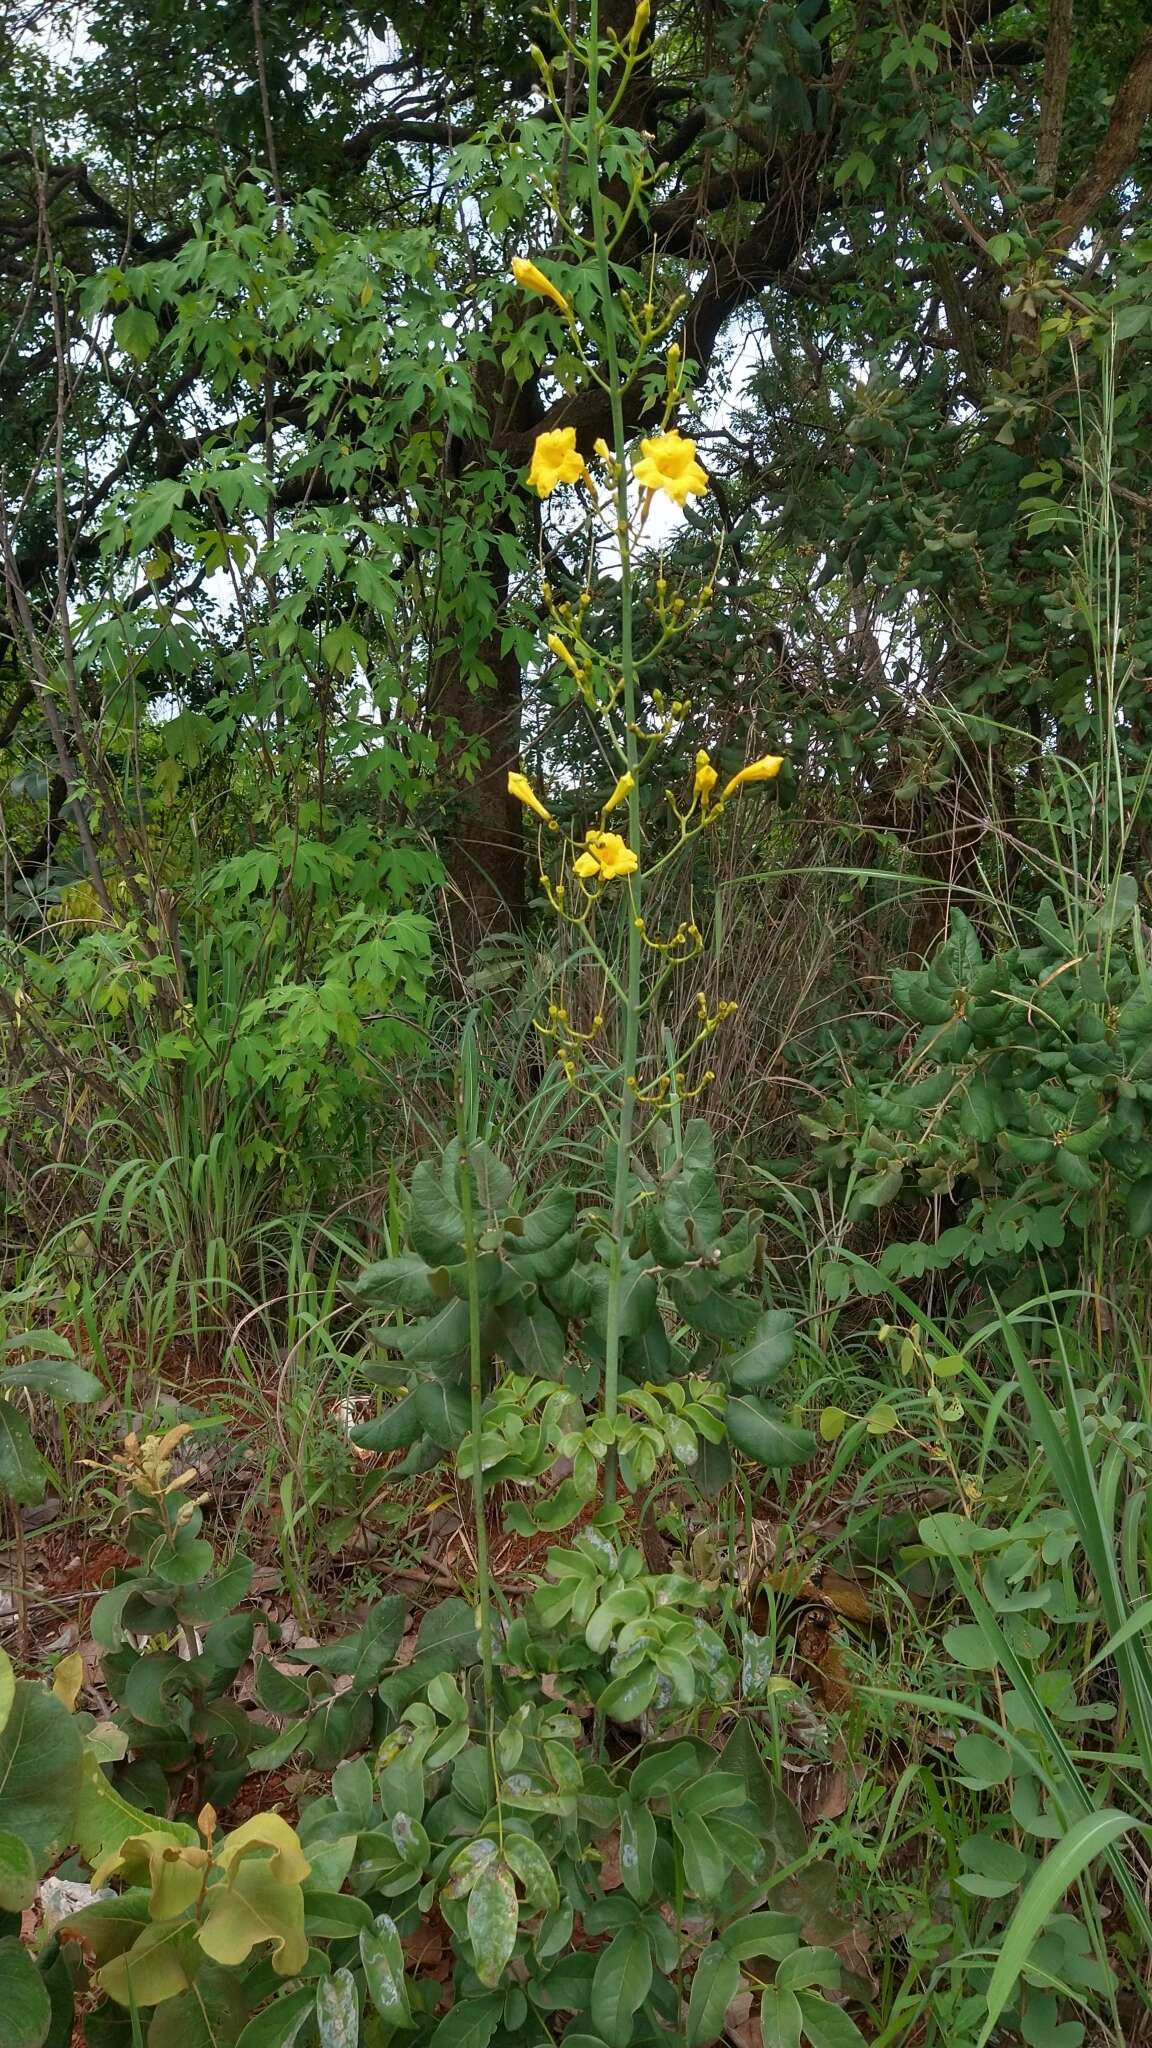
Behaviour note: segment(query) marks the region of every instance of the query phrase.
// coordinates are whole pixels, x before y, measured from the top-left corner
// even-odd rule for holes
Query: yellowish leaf
[[[268,1867],[275,1882],[282,1884],[300,1884],[308,1877],[311,1868],[294,1829],[277,1813],[265,1813],[256,1815],[227,1836],[216,1855],[217,1866],[230,1872],[239,1859],[248,1857],[255,1850],[269,1848],[273,1851]]]
[[[78,1650],[61,1659],[55,1670],[52,1688],[53,1695],[61,1701],[69,1712],[73,1712],[85,1678],[85,1670],[82,1656]]]
[[[249,1857],[237,1866],[231,1881],[214,1886],[207,1895],[204,1920],[199,1937],[201,1947],[212,1960],[232,1967],[244,1962],[255,1946],[271,1942],[273,1970],[282,1977],[296,1974],[303,1968],[309,1948],[304,1929],[304,1897],[300,1884],[280,1882],[274,1874],[274,1859],[262,1862]]]

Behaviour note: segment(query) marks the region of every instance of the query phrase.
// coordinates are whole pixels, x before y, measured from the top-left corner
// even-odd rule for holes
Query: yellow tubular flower
[[[637,871],[639,864],[637,856],[618,833],[589,830],[586,835],[587,850],[574,862],[575,872],[585,880],[595,878],[604,881],[622,878]]]
[[[618,780],[612,793],[603,807],[602,815],[606,816],[610,812],[622,801],[627,798],[635,786],[635,777],[627,770]]]
[[[664,493],[682,507],[689,496],[703,494],[708,488],[707,473],[696,458],[696,443],[673,430],[641,441],[641,458],[632,462],[635,479],[646,490]]]
[[[725,800],[739,788],[747,784],[758,783],[774,779],[779,773],[784,764],[784,757],[767,755],[748,764],[729,780],[721,794],[721,801]]]
[[[509,771],[507,779],[507,789],[509,794],[544,822],[552,826],[555,822],[550,813],[534,792],[528,780],[521,772]]]
[[[536,439],[528,477],[528,484],[536,489],[542,499],[548,497],[559,484],[578,482],[585,475],[585,462],[576,447],[576,429],[568,427],[543,432]]]
[[[700,799],[702,810],[707,808],[718,780],[718,774],[715,768],[711,765],[708,753],[701,749],[696,756],[693,795]]]
[[[564,663],[579,681],[580,675],[580,669],[578,664],[570,650],[558,634],[552,633],[547,637],[547,646],[556,658]]]
[[[566,315],[570,315],[572,309],[569,301],[552,281],[532,261],[517,257],[512,260],[512,270],[515,281],[523,288],[547,299],[556,305]]]

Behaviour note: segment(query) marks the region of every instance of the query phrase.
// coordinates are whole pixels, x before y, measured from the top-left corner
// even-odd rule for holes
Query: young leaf
[[[712,1942],[700,1955],[692,1981],[686,2028],[687,2048],[707,2048],[723,2031],[726,2012],[736,1994],[740,1979],[739,1963],[717,1942]]]
[[[593,2025],[609,2048],[626,2048],[632,2037],[634,2016],[648,1995],[652,1979],[652,1957],[647,1933],[637,1925],[622,1927],[597,1960],[591,1988],[590,2013]]]

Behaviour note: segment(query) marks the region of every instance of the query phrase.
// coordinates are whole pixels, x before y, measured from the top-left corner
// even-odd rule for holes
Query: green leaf
[[[423,1159],[415,1168],[410,1185],[411,1198],[409,1228],[413,1246],[424,1260],[436,1267],[458,1263],[463,1255],[464,1221],[457,1200],[446,1195],[435,1162]]]
[[[237,2040],[236,2048],[294,2048],[295,2043],[307,2020],[311,2018],[316,2003],[312,1986],[287,1992],[250,2021]]]
[[[621,1338],[638,1337],[657,1312],[657,1281],[655,1271],[642,1261],[634,1260],[625,1255],[622,1260],[620,1278],[619,1327]],[[606,1341],[611,1277],[607,1265],[597,1264],[589,1269],[589,1282],[591,1290],[590,1324],[597,1336]]]
[[[560,1902],[557,1880],[551,1863],[540,1845],[531,1837],[522,1833],[511,1832],[504,1836],[504,1853],[507,1863],[524,1888],[526,1903],[535,1910],[547,1912],[556,1910]]]
[[[50,1474],[48,1467],[35,1446],[25,1416],[9,1402],[0,1401],[0,1497],[5,1495],[17,1505],[36,1505],[43,1500]]]
[[[17,1937],[0,1939],[0,2011],[3,2015],[2,2033],[5,2048],[40,2048],[48,2033],[52,2015],[49,1994],[42,1975]]]
[[[566,1352],[564,1331],[558,1318],[546,1304],[538,1300],[530,1306],[518,1301],[507,1302],[500,1312],[497,1326],[499,1335],[512,1354],[513,1361],[524,1373],[556,1381],[563,1375]]]
[[[249,2002],[236,1973],[212,1964],[204,1964],[197,1970],[194,1985],[183,1995],[163,2003],[157,2008],[148,2030],[148,2048],[233,2048],[242,2029],[249,2010]]]
[[[1132,1183],[1129,1188],[1126,1205],[1127,1226],[1133,1236],[1140,1237],[1152,1234],[1152,1173],[1146,1173]]]
[[[780,1988],[798,1991],[818,1986],[836,1989],[840,1983],[841,1965],[838,1955],[831,1948],[806,1946],[797,1949],[780,1963],[774,1983]]]
[[[57,1399],[88,1403],[100,1397],[105,1390],[100,1380],[93,1374],[73,1362],[38,1358],[0,1372],[0,1386],[19,1387]]]
[[[353,1285],[353,1292],[370,1296],[382,1305],[420,1316],[435,1313],[444,1303],[449,1289],[443,1266],[431,1266],[416,1254],[408,1253],[371,1264],[362,1271]]]
[[[799,2048],[802,2023],[802,2009],[795,1993],[770,1987],[762,1993],[760,2017],[763,2048]]]
[[[651,1895],[653,1886],[653,1870],[657,1836],[655,1820],[647,1806],[627,1800],[621,1804],[619,1827],[619,1864],[622,1881],[631,1898],[639,1904],[645,1904]]]
[[[0,1831],[20,1838],[41,1873],[73,1839],[82,1772],[83,1740],[74,1716],[45,1688],[18,1679],[8,1720],[0,1736]]]
[[[247,1555],[237,1552],[219,1575],[182,1594],[179,1604],[181,1622],[190,1622],[197,1628],[210,1626],[241,1605],[249,1593],[253,1572],[253,1562]]]
[[[145,307],[129,306],[117,315],[113,323],[113,330],[117,346],[137,362],[143,363],[157,346],[159,339],[159,329],[155,318]]]
[[[504,1995],[459,1999],[435,2028],[427,2048],[487,2048],[500,2022],[504,2006]]]
[[[406,1983],[404,1960],[399,1933],[393,1920],[387,1914],[379,1914],[372,1929],[361,1931],[359,1937],[360,1955],[369,1994],[380,2017],[391,2027],[408,2028],[413,2024]]]
[[[652,1958],[648,1935],[641,1927],[634,1925],[621,1928],[597,1960],[591,1987],[590,2014],[593,2026],[609,2048],[626,2048],[632,2037],[634,2017],[648,1995],[652,1979]]]
[[[637,1720],[650,1706],[657,1690],[658,1674],[654,1666],[645,1659],[635,1671],[622,1673],[608,1684],[600,1694],[596,1702],[598,1710],[611,1718],[626,1723]]]
[[[466,1352],[469,1339],[469,1311],[466,1301],[454,1298],[429,1320],[383,1329],[377,1333],[377,1340],[382,1346],[399,1354],[407,1366],[433,1368],[449,1363]]]
[[[977,2048],[986,2047],[1046,1924],[1061,1899],[1091,1865],[1115,1840],[1140,1825],[1133,1817],[1112,1808],[1082,1816],[1046,1858],[1030,1880],[999,1940],[997,1960],[986,1993],[987,2016],[977,2040]]]
[[[736,1448],[755,1462],[768,1467],[788,1467],[805,1462],[815,1454],[816,1440],[811,1431],[791,1425],[753,1396],[743,1394],[730,1397],[725,1406],[725,1421],[729,1436]]]
[[[748,1344],[726,1363],[730,1383],[737,1389],[756,1392],[767,1385],[792,1361],[795,1345],[794,1317],[786,1310],[769,1311],[762,1317]]]
[[[410,1448],[424,1434],[415,1392],[411,1392],[381,1415],[366,1423],[358,1425],[349,1432],[350,1440],[356,1447],[378,1453]],[[371,1377],[370,1368],[360,1367],[367,1377]]]
[[[576,1196],[571,1190],[559,1188],[548,1192],[537,1206],[519,1219],[518,1228],[514,1228],[510,1220],[507,1230],[512,1250],[530,1253],[546,1250],[561,1239],[570,1229],[575,1218]]]
[[[26,1843],[14,1834],[0,1831],[0,1909],[19,1913],[32,1904],[36,1896],[40,1874]]]
[[[98,1971],[97,1982],[107,1995],[121,2005],[155,2006],[188,1990],[200,1959],[196,1949],[196,1930],[189,1922],[150,1922],[130,1948],[114,1956]]]
[[[687,2048],[706,2048],[722,2034],[727,2010],[738,1990],[740,1979],[739,1963],[718,1943],[712,1942],[700,1955],[693,1978],[688,2008],[686,2034]]]
[[[6,1725],[15,1698],[15,1677],[10,1658],[4,1650],[0,1647],[0,1734]]]
[[[503,1863],[494,1859],[484,1867],[468,1895],[467,1924],[474,1955],[477,1976],[487,1988],[493,1988],[499,1981],[515,1947],[518,1929],[519,1908],[512,1876]]]
[[[456,1449],[468,1432],[471,1418],[469,1396],[462,1388],[446,1385],[438,1381],[430,1381],[417,1388],[413,1397],[421,1429],[444,1450]]]
[[[811,1993],[801,1991],[798,2001],[800,2008],[804,2033],[812,2048],[866,2048],[865,2040],[855,2024],[844,2010]]]
[[[360,2038],[360,2016],[356,1982],[350,1970],[341,1967],[329,1978],[321,1978],[316,1989],[315,2006],[320,2048],[356,2048]]]

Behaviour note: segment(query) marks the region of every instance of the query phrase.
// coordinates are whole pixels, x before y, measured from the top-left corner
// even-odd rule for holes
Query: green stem
[[[600,180],[601,109],[600,104],[599,0],[590,0],[588,87],[588,158],[592,230],[599,278],[606,378],[610,409],[612,450],[617,470],[617,539],[620,553],[621,667],[625,761],[634,778],[638,767],[636,666],[633,645],[632,590],[626,435],[609,250]],[[618,1408],[620,1337],[621,1275],[628,1203],[629,1165],[635,1109],[634,1079],[638,1054],[643,943],[637,925],[642,900],[639,872],[628,880],[627,963],[621,1060],[621,1088],[617,1130],[606,1334],[603,1408],[605,1421],[614,1426]],[[638,854],[642,845],[638,777],[628,797],[629,843]],[[617,1485],[617,1459],[614,1445],[609,1448],[605,1465],[604,1496],[607,1505],[615,1500]]]
[[[491,1590],[483,1472],[480,1455],[484,1390],[476,1240],[470,1160],[461,1091],[458,1127],[460,1142],[459,1165],[459,1187],[467,1269],[469,1328],[469,1373],[473,1459],[471,1482],[474,1512],[480,1635],[486,1722],[491,1734],[494,1695]]]

